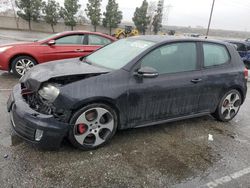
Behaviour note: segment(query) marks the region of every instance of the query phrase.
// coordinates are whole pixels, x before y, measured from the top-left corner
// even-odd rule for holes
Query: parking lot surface
[[[118,132],[108,145],[93,151],[80,151],[74,148],[65,140],[58,151],[48,151],[40,150],[18,138],[11,130],[11,126],[8,114],[6,108],[6,104],[11,88],[19,81],[11,74],[6,72],[0,71],[0,173],[0,187],[228,187],[249,187],[250,183],[250,93],[248,93],[247,98],[239,113],[233,121],[226,123],[218,122],[209,116],[148,127],[128,130]],[[0,43],[14,42],[8,39],[0,39]]]

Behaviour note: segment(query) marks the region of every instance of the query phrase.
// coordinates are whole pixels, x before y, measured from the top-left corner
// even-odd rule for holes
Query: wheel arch
[[[37,58],[32,55],[28,53],[19,53],[21,54],[16,54],[12,56],[9,60],[9,72],[12,68],[12,64],[14,59],[20,56],[28,56],[32,58],[36,61],[37,64],[38,62]]]
[[[230,87],[223,91],[223,92],[220,96],[221,99],[225,93],[229,91],[234,89],[238,91],[240,93],[242,100],[241,105],[243,103],[245,99],[245,95],[243,91],[243,88],[241,86],[237,85],[234,85]]]
[[[72,111],[72,115],[73,114],[85,106],[88,105],[95,103],[101,103],[107,105],[112,108],[116,112],[118,123],[118,130],[120,127],[120,110],[113,99],[106,97],[93,97],[95,98],[90,98],[92,99],[85,100],[80,103],[79,103],[73,107]]]
[[[214,112],[211,113],[213,117],[214,117],[218,120],[224,122],[230,121],[230,120],[234,118],[234,116],[239,112],[237,111],[232,118],[231,115],[229,119],[227,119],[221,115],[220,102],[222,106],[223,102],[223,100],[222,102],[223,96],[224,96],[232,90],[234,90],[238,91],[241,96],[242,99],[241,104],[243,103],[245,99],[245,96],[244,89],[240,87],[242,86],[236,85],[232,85],[232,86],[227,88],[222,91],[220,95],[220,99],[218,104]],[[239,111],[239,108],[238,109]]]

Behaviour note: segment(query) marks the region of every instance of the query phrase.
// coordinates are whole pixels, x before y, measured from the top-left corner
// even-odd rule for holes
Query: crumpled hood
[[[33,90],[33,91],[37,91],[40,87],[41,83],[47,81],[52,78],[60,77],[64,76],[81,75],[91,74],[98,73],[103,73],[110,72],[110,70],[108,69],[103,68],[91,65],[90,65],[79,60],[79,58],[72,58],[74,59],[69,59],[54,61],[38,65],[34,67],[23,76],[20,80],[20,82],[25,84],[26,87]]]

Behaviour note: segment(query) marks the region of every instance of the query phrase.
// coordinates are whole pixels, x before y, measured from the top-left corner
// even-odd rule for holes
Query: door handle
[[[200,78],[195,79],[191,80],[192,83],[197,83],[202,81],[202,79]]]
[[[75,52],[84,52],[84,50],[82,49],[76,49]]]

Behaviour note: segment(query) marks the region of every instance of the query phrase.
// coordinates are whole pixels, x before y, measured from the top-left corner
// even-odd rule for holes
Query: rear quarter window
[[[228,62],[230,59],[229,53],[226,47],[222,45],[218,44],[212,44],[208,43],[206,44],[207,43],[203,44],[204,60],[204,67],[208,67],[222,65]]]
[[[103,37],[102,36],[94,35],[89,35],[89,45],[106,45],[111,43],[111,40]]]

